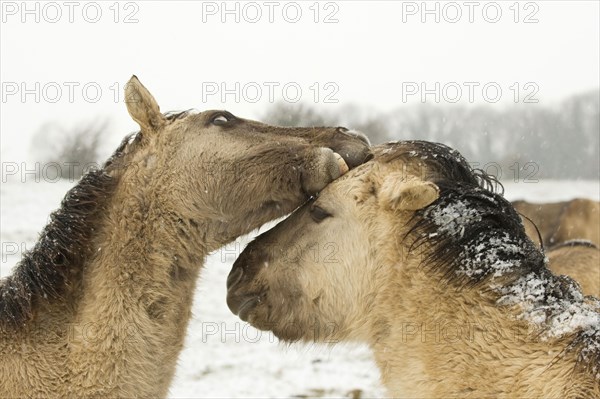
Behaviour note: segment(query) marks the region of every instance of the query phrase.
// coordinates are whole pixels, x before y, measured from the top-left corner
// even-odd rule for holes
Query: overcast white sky
[[[242,117],[259,118],[268,106],[271,86],[274,100],[314,102],[318,90],[318,102],[328,108],[354,103],[382,111],[421,101],[420,93],[409,94],[423,83],[432,90],[438,81],[441,104],[457,99],[456,85],[462,89],[461,103],[469,102],[469,88],[463,82],[472,82],[474,103],[485,104],[498,97],[497,108],[512,103],[518,86],[520,103],[528,93],[542,105],[552,105],[569,95],[599,87],[599,1],[581,1],[489,2],[426,2],[431,14],[423,14],[422,2],[383,1],[289,2],[227,2],[227,7],[235,12],[223,15],[222,2],[158,1],[115,2],[27,3],[28,14],[20,2],[3,1],[0,47],[0,78],[2,85],[0,128],[2,161],[19,161],[27,158],[33,133],[45,122],[58,121],[68,127],[103,116],[112,120],[111,144],[136,127],[127,114],[121,95],[123,85],[134,72],[157,98],[162,110],[225,108]],[[221,84],[235,91],[235,82],[240,83],[239,102],[232,93],[222,101]],[[298,9],[302,12],[298,22],[293,22]],[[326,95],[338,104],[325,103]],[[32,91],[23,98],[23,87]],[[433,93],[425,101],[436,102]],[[501,97],[494,92],[498,86],[502,91]],[[488,83],[488,93],[481,90]],[[207,89],[219,90],[213,95]],[[287,84],[287,94],[281,89]]]

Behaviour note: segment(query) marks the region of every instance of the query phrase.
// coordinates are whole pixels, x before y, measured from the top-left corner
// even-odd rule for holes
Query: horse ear
[[[129,114],[139,125],[143,133],[149,133],[158,130],[164,126],[166,119],[160,111],[158,104],[153,96],[139,80],[134,74],[125,87],[125,100]]]
[[[424,208],[432,203],[439,198],[439,188],[434,183],[418,179],[414,177],[409,177],[403,176],[399,173],[395,173],[388,175],[384,180],[380,192],[380,200],[385,206],[394,210],[405,211],[412,211]]]

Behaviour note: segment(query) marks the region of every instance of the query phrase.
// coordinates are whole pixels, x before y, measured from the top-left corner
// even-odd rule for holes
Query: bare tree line
[[[503,109],[494,108],[490,106],[466,107],[461,105],[445,106],[427,104],[401,107],[391,112],[382,113],[363,109],[356,105],[348,105],[335,112],[328,111],[315,105],[280,103],[273,104],[260,119],[267,123],[284,126],[311,126],[342,125],[362,131],[368,135],[374,144],[395,140],[420,139],[445,143],[457,149],[470,161],[505,180],[534,180],[542,178],[569,179],[600,179],[600,102],[598,89],[569,98],[556,107],[522,104]],[[64,179],[78,179],[85,171],[85,165],[98,164],[101,141],[106,135],[107,121],[95,121],[68,129],[56,124],[45,124],[34,137],[32,144],[41,162],[55,162],[62,165],[77,164],[76,168],[61,168]]]
[[[32,141],[32,149],[37,160],[45,165],[54,164],[50,172],[41,166],[37,172],[41,174],[52,174],[53,176],[43,176],[52,178],[56,173],[58,178],[73,180],[78,179],[90,169],[98,167],[100,159],[100,148],[106,138],[106,134],[109,124],[108,120],[97,120],[76,126],[72,128],[67,128],[57,123],[45,123],[34,135]]]
[[[394,140],[418,139],[441,142],[458,149],[467,159],[480,166],[487,166],[490,172],[501,174],[502,180],[551,178],[560,179],[600,179],[600,110],[599,91],[595,90],[571,97],[554,107],[547,107],[531,104],[519,104],[502,110],[491,106],[467,107],[461,105],[445,106],[426,104],[402,107],[387,113],[363,112],[356,106],[343,107],[338,113],[326,112],[305,104],[275,104],[265,114],[263,120],[268,123],[289,126],[341,125],[360,130],[366,133],[374,144]]]

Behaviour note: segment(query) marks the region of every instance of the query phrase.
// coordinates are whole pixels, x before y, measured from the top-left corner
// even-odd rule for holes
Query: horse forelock
[[[420,163],[423,169],[421,174],[429,180],[441,180],[456,181],[478,186],[493,191],[503,192],[503,186],[495,177],[486,173],[482,170],[472,167],[459,151],[440,143],[416,140],[392,142],[379,146],[375,149],[378,160],[384,163],[401,160],[407,163]]]
[[[546,266],[547,260],[543,254],[526,235],[520,217],[509,202],[500,195],[475,184],[446,180],[436,181],[440,191],[440,198],[427,207],[415,213],[412,226],[406,238],[413,237],[412,247],[426,246],[422,266],[427,272],[439,277],[440,281],[456,287],[460,290],[475,289],[492,295],[496,306],[517,307],[517,317],[526,321],[545,339],[571,338],[571,343],[566,350],[577,352],[577,367],[593,374],[600,381],[600,302],[597,298],[584,297],[578,284],[568,276],[555,276]]]

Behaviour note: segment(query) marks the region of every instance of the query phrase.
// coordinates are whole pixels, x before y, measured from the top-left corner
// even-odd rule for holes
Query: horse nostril
[[[350,130],[345,127],[337,127],[337,129],[336,129],[338,132],[345,133],[349,131]]]
[[[227,284],[226,282],[227,289],[229,289],[240,281],[243,275],[243,268],[241,267],[235,267],[235,265],[233,269],[230,273],[227,279]]]

